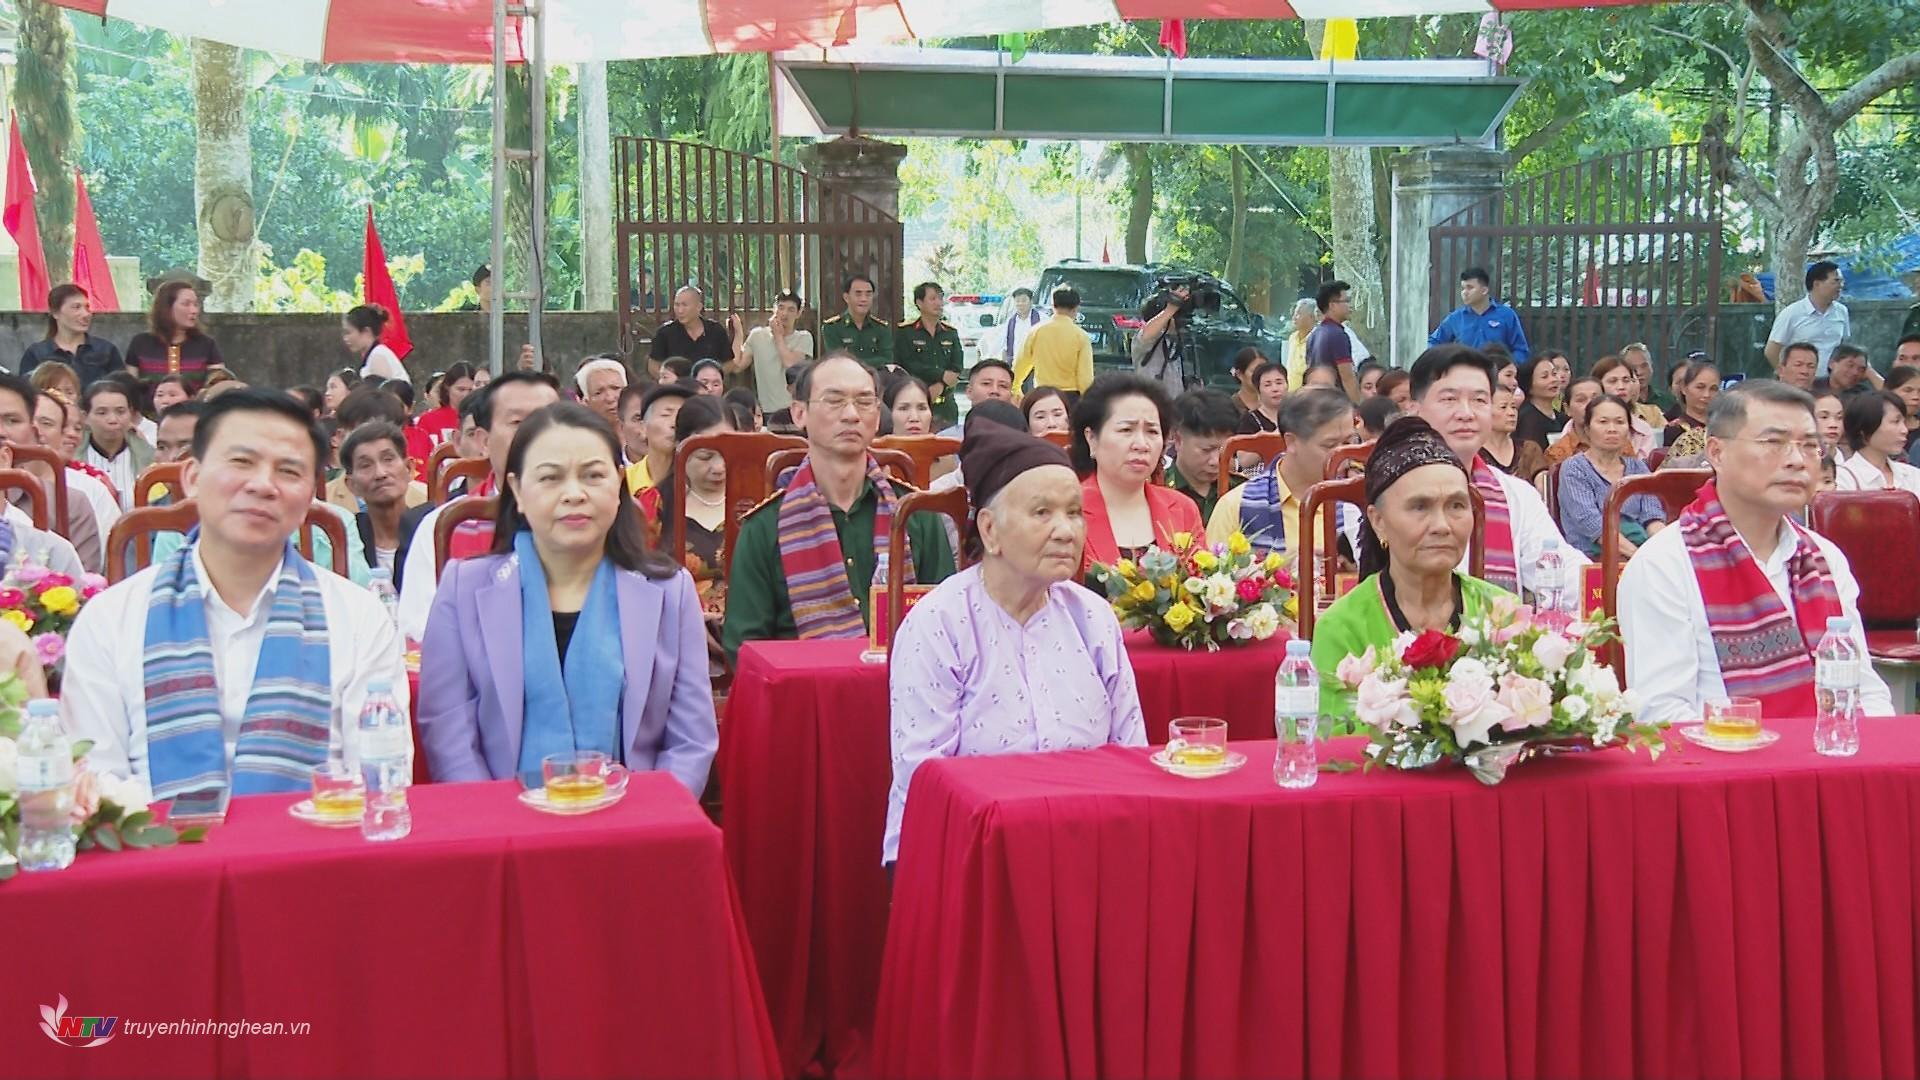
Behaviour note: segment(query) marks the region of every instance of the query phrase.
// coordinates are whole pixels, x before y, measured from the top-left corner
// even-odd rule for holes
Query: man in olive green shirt
[[[843,356],[829,356],[805,368],[795,386],[793,416],[808,438],[808,458],[815,484],[829,506],[849,588],[867,626],[871,626],[870,598],[879,559],[874,528],[881,493],[868,481],[869,449],[878,428],[879,401],[874,373]],[[787,496],[782,492],[757,508],[742,521],[730,569],[722,641],[729,658],[736,658],[743,641],[793,638],[799,637],[780,547],[780,507]],[[953,573],[954,557],[939,516],[922,513],[909,520],[907,529],[916,583],[934,584]],[[895,484],[897,495],[911,489]]]
[[[1234,477],[1220,475],[1219,457],[1226,443],[1236,432],[1238,420],[1231,398],[1219,391],[1196,389],[1185,392],[1175,399],[1173,412],[1175,435],[1173,460],[1166,472],[1167,485],[1186,494],[1198,504],[1203,522],[1207,520],[1222,496],[1233,485]]]
[[[956,328],[943,320],[944,292],[938,283],[926,282],[917,286],[913,294],[919,317],[901,324],[894,332],[894,363],[928,385],[931,409],[935,422],[931,428],[936,431],[959,421],[954,389],[960,381],[964,365],[962,345]]]
[[[864,275],[854,274],[846,280],[843,296],[847,308],[842,314],[825,319],[821,326],[822,357],[839,350],[850,353],[876,370],[894,363],[893,335],[887,322],[871,317],[876,288],[873,281]]]

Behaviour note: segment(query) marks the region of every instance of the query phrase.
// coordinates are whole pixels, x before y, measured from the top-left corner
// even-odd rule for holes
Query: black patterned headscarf
[[[1440,434],[1424,420],[1416,416],[1402,416],[1391,422],[1379,438],[1365,469],[1365,492],[1369,505],[1377,504],[1388,489],[1407,473],[1427,465],[1447,464],[1459,469],[1472,480],[1465,467]],[[1361,579],[1386,569],[1387,553],[1364,514],[1359,529],[1358,569]]]

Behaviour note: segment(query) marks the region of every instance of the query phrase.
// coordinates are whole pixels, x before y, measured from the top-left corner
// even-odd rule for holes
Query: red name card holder
[[[1601,565],[1596,563],[1587,563],[1582,568],[1582,589],[1583,605],[1581,610],[1587,615],[1592,617],[1604,612],[1603,580]]]
[[[861,660],[866,663],[883,663],[887,662],[893,628],[890,623],[887,599],[887,590],[884,586],[876,585],[871,588],[869,610],[871,614],[869,648],[861,653]],[[909,584],[903,587],[903,618],[924,597],[932,591],[933,585]]]

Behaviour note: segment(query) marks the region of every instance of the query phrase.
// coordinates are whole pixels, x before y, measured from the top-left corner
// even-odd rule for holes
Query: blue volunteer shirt
[[[1484,312],[1476,314],[1468,307],[1462,306],[1448,315],[1429,337],[1429,346],[1456,342],[1476,349],[1490,342],[1502,343],[1512,355],[1516,364],[1525,364],[1529,356],[1529,346],[1517,314],[1510,306],[1497,302],[1491,302]]]

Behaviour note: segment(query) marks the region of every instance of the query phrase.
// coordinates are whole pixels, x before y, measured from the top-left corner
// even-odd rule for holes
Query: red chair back
[[[970,564],[966,543],[969,508],[968,496],[964,487],[956,487],[940,493],[912,492],[900,499],[890,527],[887,586],[888,624],[896,634],[902,618],[907,560],[907,533],[909,520],[915,513],[934,513],[946,516],[953,522],[960,540],[954,552],[956,569],[965,570]]]
[[[1865,627],[1911,629],[1920,618],[1920,573],[1916,573],[1913,556],[1920,551],[1920,499],[1903,490],[1820,493],[1814,498],[1810,518],[1811,529],[1834,543],[1845,554],[1859,587],[1859,611]]]
[[[1276,432],[1262,432],[1249,434],[1236,434],[1225,441],[1219,455],[1219,473],[1218,490],[1225,491],[1225,479],[1234,475],[1233,464],[1239,454],[1246,453],[1258,456],[1262,466],[1280,456],[1285,450],[1284,434]]]
[[[429,501],[436,505],[445,500],[446,490],[446,482],[443,472],[453,461],[460,460],[458,440],[452,439],[435,448],[429,457],[426,469],[426,479]]]
[[[17,490],[24,492],[31,507],[30,515],[34,529],[46,531],[49,524],[49,501],[44,487],[33,474],[23,469],[0,469],[0,495]]]
[[[1330,504],[1344,502],[1355,506],[1364,512],[1368,505],[1365,493],[1366,476],[1357,475],[1338,479],[1329,479],[1313,485],[1301,501],[1299,559],[1295,569],[1299,637],[1310,640],[1317,613],[1315,599],[1318,594],[1333,595],[1338,571],[1337,520]],[[1468,485],[1474,512],[1474,526],[1470,541],[1469,574],[1477,578],[1485,578],[1485,510],[1483,498],[1477,488]],[[1319,530],[1312,527],[1317,515],[1324,517]],[[1316,530],[1322,534],[1316,545]]]
[[[65,461],[54,451],[43,446],[13,445],[12,450],[15,467],[21,467],[30,462],[39,462],[48,466],[52,475],[52,511],[51,520],[53,531],[70,539],[69,490],[67,482]]]
[[[151,503],[151,494],[155,487],[164,485],[173,502],[185,498],[182,478],[184,467],[184,462],[166,462],[153,464],[141,473],[135,483],[132,499],[135,507],[145,506]]]
[[[771,490],[771,482],[766,473],[768,461],[775,455],[797,450],[804,455],[805,441],[797,437],[765,433],[721,431],[687,439],[676,448],[674,469],[676,478],[685,476],[687,463],[692,454],[706,450],[718,451],[726,467],[726,512],[721,553],[723,574],[729,569],[741,518],[745,512],[766,499]],[[674,520],[661,522],[662,535],[676,561],[684,565],[686,556],[686,498],[674,499]]]
[[[117,583],[138,570],[143,569],[151,563],[153,533],[172,531],[185,534],[198,524],[197,503],[191,499],[183,499],[164,506],[147,506],[134,508],[116,520],[109,533],[106,554],[106,575],[110,583]],[[131,566],[128,557],[130,548],[132,556]]]
[[[1329,457],[1325,479],[1336,479],[1346,477],[1354,466],[1359,466],[1362,473],[1376,445],[1376,440],[1338,447]]]
[[[1606,618],[1618,618],[1618,583],[1623,561],[1619,545],[1622,512],[1627,501],[1640,495],[1651,495],[1662,501],[1669,525],[1675,524],[1684,508],[1692,502],[1701,486],[1713,479],[1710,469],[1677,469],[1627,477],[1613,486],[1603,510],[1601,561],[1602,607]],[[1603,658],[1625,682],[1624,646],[1617,644],[1605,648]],[[1582,595],[1580,611],[1585,611]]]
[[[909,482],[924,490],[932,483],[933,467],[938,460],[958,454],[961,443],[959,439],[934,435],[921,436],[889,436],[876,439],[873,445],[876,450],[889,450],[902,452],[908,456],[912,466]]]

